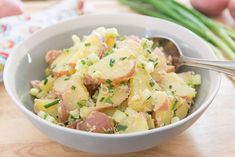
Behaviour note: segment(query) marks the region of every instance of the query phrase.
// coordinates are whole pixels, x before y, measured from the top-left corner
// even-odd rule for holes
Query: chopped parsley
[[[107,56],[113,53],[114,51],[115,50],[111,49],[107,51],[104,56]]]
[[[155,84],[155,82],[152,78],[149,82],[149,84],[152,88]]]
[[[45,78],[43,83],[45,86],[48,82],[48,78]]]
[[[73,90],[77,89],[76,88],[76,86],[72,85],[71,88]]]
[[[116,130],[119,131],[125,131],[128,127],[129,126],[119,124],[116,126]]]
[[[85,43],[86,48],[87,47],[91,46],[91,43]]]
[[[105,98],[103,96],[99,101],[99,102],[103,102]]]
[[[110,84],[108,87],[109,93],[114,93],[113,85]]]
[[[111,97],[109,97],[105,99],[105,103],[112,104],[113,103],[111,99]]]
[[[175,111],[176,109],[176,107],[178,102],[177,98],[174,102],[174,104],[172,106],[172,110]]]
[[[56,100],[51,102],[43,106],[46,108],[48,108],[55,105],[59,103],[60,100],[58,99]]]
[[[150,96],[146,99],[148,100],[152,97]]]
[[[65,78],[64,81],[66,81],[70,79],[70,77],[69,76]]]
[[[158,59],[154,60],[153,59],[149,59],[148,61],[153,62],[154,66],[154,69],[158,64]]]
[[[52,69],[55,69],[56,67],[56,65],[54,65],[53,64]]]
[[[152,53],[151,50],[147,49],[147,51],[150,55]]]
[[[80,108],[81,108],[86,105],[86,100],[81,100],[77,102],[77,104],[79,107]]]
[[[122,60],[122,61],[128,58],[126,57],[121,57],[120,60]]]
[[[105,81],[107,84],[111,84],[112,82],[112,81],[108,79]]]
[[[115,62],[115,59],[112,59],[111,57],[109,64],[110,67],[114,67],[113,66]]]
[[[172,85],[169,85],[169,89],[172,89]]]
[[[83,60],[81,60],[81,63],[84,65],[87,63]]]

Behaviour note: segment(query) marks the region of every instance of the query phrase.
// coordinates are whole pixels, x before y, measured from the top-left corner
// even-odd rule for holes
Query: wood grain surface
[[[142,152],[123,155],[117,155],[123,157],[135,157],[139,156],[148,157],[224,157],[235,157],[235,118],[232,116],[235,116],[235,86],[227,77],[223,76],[220,91],[210,106],[200,119],[191,127],[180,135],[161,145],[151,149]],[[87,157],[95,157],[95,155],[74,150],[52,141],[47,137],[36,129],[16,107],[6,92],[3,83],[0,83],[0,157],[78,157],[82,156]],[[115,0],[87,0],[92,4],[94,8],[93,13],[108,12],[125,12],[130,10],[125,7],[120,5]],[[26,13],[29,13],[41,10],[54,3],[45,1],[41,2],[36,1],[34,2],[25,2]],[[217,19],[233,25],[233,21],[226,15]]]

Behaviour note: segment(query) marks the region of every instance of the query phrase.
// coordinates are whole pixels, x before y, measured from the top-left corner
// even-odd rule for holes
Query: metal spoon
[[[177,44],[176,42],[169,38],[165,37],[149,37],[148,39],[153,41],[155,43],[159,43],[159,44],[163,49],[166,56],[171,56],[173,60],[173,65],[175,65],[177,69],[183,65],[185,65],[202,68],[211,70],[219,72],[224,73],[231,76],[235,76],[235,61],[220,61],[203,59],[193,58],[184,56],[181,50]]]

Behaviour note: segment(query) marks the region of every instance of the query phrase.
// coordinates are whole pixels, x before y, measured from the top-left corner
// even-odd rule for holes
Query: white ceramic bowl
[[[163,35],[171,37],[179,44],[185,55],[194,57],[215,59],[213,52],[200,38],[188,30],[178,25],[162,20],[150,17],[131,14],[105,14],[101,15],[87,15],[72,19],[44,29],[34,34],[30,38],[19,45],[11,54],[6,65],[4,73],[4,80],[5,86],[9,94],[14,101],[16,105],[28,118],[36,127],[50,138],[66,146],[88,152],[104,154],[112,154],[134,152],[144,150],[150,148],[168,140],[177,135],[193,124],[199,118],[209,105],[219,89],[220,81],[220,75],[217,73],[195,68],[182,67],[182,70],[193,70],[202,75],[202,84],[198,90],[198,95],[190,115],[184,119],[176,123],[164,127],[136,133],[113,135],[90,133],[66,128],[51,124],[35,115],[32,111],[33,107],[33,103],[32,98],[29,94],[30,84],[30,80],[43,78],[43,73],[46,66],[44,58],[47,51],[53,49],[62,49],[71,46],[71,38],[72,34],[77,34],[80,36],[87,34],[95,28],[100,26],[111,27],[116,27],[122,35],[131,35],[146,36]]]

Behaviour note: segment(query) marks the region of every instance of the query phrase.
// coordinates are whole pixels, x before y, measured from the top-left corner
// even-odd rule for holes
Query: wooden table
[[[170,156],[179,157],[235,157],[235,116],[235,94],[234,85],[227,77],[223,76],[222,81],[221,88],[217,96],[211,105],[202,117],[191,127],[180,135],[161,145],[146,151],[124,155],[121,156],[129,156],[133,157],[137,156],[152,157],[172,157]],[[10,98],[7,94],[3,84],[0,82],[0,157],[65,157],[82,156],[89,157],[96,156],[90,154],[78,151],[68,148],[50,140],[43,134],[37,130],[15,106]],[[90,0],[90,3],[96,8],[94,12],[127,11],[129,10],[125,7],[119,5],[116,1],[106,0]],[[25,2],[26,6],[26,12],[31,12],[40,10],[55,2],[41,2],[35,1],[37,2]],[[225,18],[221,18],[220,19],[225,20]]]

